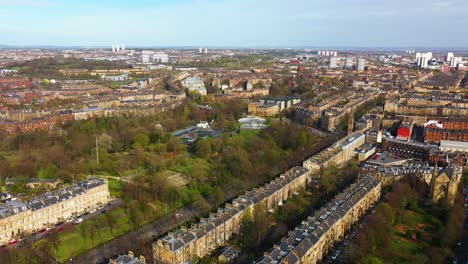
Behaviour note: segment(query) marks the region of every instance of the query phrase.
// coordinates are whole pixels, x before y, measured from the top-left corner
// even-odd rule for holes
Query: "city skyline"
[[[462,12],[468,8],[468,3],[459,0],[449,1],[392,1],[392,3],[377,3],[368,0],[330,1],[314,1],[296,0],[287,5],[278,0],[270,1],[262,0],[253,2],[248,0],[234,1],[189,0],[171,1],[101,1],[94,3],[88,0],[70,3],[62,0],[20,0],[16,1],[0,0],[0,19],[4,22],[0,27],[0,34],[7,37],[1,39],[0,44],[14,46],[110,46],[114,43],[124,43],[129,47],[133,46],[162,47],[204,46],[209,47],[358,47],[468,47],[468,30],[461,26],[467,23],[468,19]]]

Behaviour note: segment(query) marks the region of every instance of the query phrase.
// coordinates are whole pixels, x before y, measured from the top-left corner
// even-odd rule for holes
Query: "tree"
[[[217,206],[218,206],[225,202],[226,198],[224,191],[218,186],[217,186],[212,193],[212,196],[214,201],[216,205]]]
[[[200,157],[203,158],[209,157],[211,154],[211,145],[209,140],[198,140],[195,145],[195,154]]]
[[[147,134],[140,133],[136,135],[135,136],[133,139],[134,143],[134,147],[139,147],[144,149],[145,148],[149,145],[150,140]]]

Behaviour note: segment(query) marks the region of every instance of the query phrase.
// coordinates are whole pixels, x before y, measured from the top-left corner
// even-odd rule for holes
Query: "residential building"
[[[117,258],[109,260],[108,264],[145,264],[146,262],[146,260],[144,256],[140,256],[137,258],[135,257],[133,252],[129,250],[128,254],[124,255],[119,255]]]
[[[304,161],[303,166],[313,172],[319,171],[320,169],[328,166],[334,164],[338,166],[345,164],[355,156],[356,154],[355,150],[360,147],[365,143],[365,135],[362,133],[356,133],[347,136],[338,141],[330,147]]]
[[[206,89],[203,81],[200,77],[196,76],[194,77],[188,77],[183,80],[182,79],[182,84],[184,87],[185,88],[189,90],[189,92],[195,91],[202,95],[206,95],[207,94],[207,90]]]
[[[330,69],[334,69],[338,67],[338,58],[336,57],[330,57],[329,66]]]
[[[359,58],[357,62],[357,70],[360,71],[364,71],[366,66],[366,62],[365,59],[361,58]]]
[[[153,62],[160,64],[168,63],[169,61],[169,55],[167,53],[161,52],[155,52],[153,56]]]
[[[25,202],[13,197],[5,201],[0,204],[0,244],[4,244],[11,240],[18,238],[25,234],[54,225],[54,224],[88,211],[94,208],[108,203],[110,199],[108,184],[106,180],[99,178],[90,178],[88,179],[67,187],[35,197]]]
[[[353,58],[347,58],[346,57],[345,62],[344,68],[347,70],[352,70],[353,68],[354,62]]]
[[[309,171],[303,167],[294,167],[260,188],[256,188],[239,196],[230,203],[225,204],[225,206],[218,209],[216,213],[212,213],[206,218],[202,218],[198,223],[194,224],[188,228],[183,228],[173,232],[158,240],[153,245],[154,263],[171,264],[179,264],[188,263],[195,258],[206,256],[219,247],[224,246],[235,235],[240,233],[243,217],[247,212],[251,213],[261,207],[265,208],[267,211],[272,212],[285,201],[304,188],[309,180]]]
[[[128,74],[121,74],[123,75],[114,76],[110,76],[102,75],[101,78],[102,80],[112,82],[120,82],[127,81],[129,78]]]
[[[250,103],[248,106],[248,113],[253,115],[257,115],[262,117],[273,116],[277,115],[280,112],[286,109],[288,109],[297,104],[301,102],[301,99],[297,97],[284,97],[282,98],[264,98],[259,100],[259,102]]]
[[[288,232],[287,236],[281,239],[281,242],[266,252],[262,258],[254,263],[261,264],[281,263],[294,264],[314,264],[319,263],[336,242],[342,239],[346,233],[366,212],[366,211],[378,201],[381,195],[381,181],[371,176],[364,176],[347,188],[297,227],[292,231]]]
[[[154,56],[155,52],[153,51],[143,51],[141,52],[142,56],[142,63],[145,64],[151,64],[153,61]]]
[[[416,53],[416,60],[417,66],[421,67],[422,68],[428,68],[429,64],[429,62],[432,58],[432,52],[427,52],[425,53]]]

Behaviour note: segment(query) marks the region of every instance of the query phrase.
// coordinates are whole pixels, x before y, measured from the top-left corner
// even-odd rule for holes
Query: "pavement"
[[[143,226],[138,229],[123,235],[91,250],[73,259],[66,263],[107,263],[108,259],[132,249],[127,247],[131,241],[130,245],[137,245],[151,241],[169,231],[186,222],[192,221],[197,214],[198,216],[198,211],[190,205],[179,209],[154,221],[151,223]]]
[[[157,219],[150,223],[99,246],[80,255],[65,263],[108,263],[108,259],[124,253],[130,250],[135,250],[137,246],[143,244],[147,246],[152,241],[171,230],[187,222],[194,220],[196,217],[201,215],[201,211],[191,205],[188,205],[160,218]],[[304,149],[300,151],[298,156],[302,157],[301,162],[293,162],[292,160],[290,165],[301,165],[303,160],[311,156],[328,147],[338,139],[343,137],[345,135],[341,133],[339,134],[332,134],[319,142],[312,152]],[[229,197],[232,195],[228,193],[225,196]],[[149,255],[146,259],[151,259]]]
[[[342,254],[343,250],[347,250],[347,246],[352,243],[353,240],[358,230],[364,228],[363,224],[370,215],[375,213],[375,207],[377,203],[375,205],[368,209],[368,210],[364,216],[362,216],[358,222],[352,226],[350,230],[348,230],[344,238],[340,241],[336,242],[332,249],[329,251],[327,255],[325,255],[321,262],[321,263],[326,264],[336,263],[339,256]]]
[[[60,230],[60,228],[64,225],[68,223],[64,222],[59,225],[52,226],[50,230],[46,230],[45,232],[41,233],[34,233],[27,236],[21,239],[17,245],[16,243],[16,247],[20,247],[24,245],[30,245],[37,241],[47,237],[50,231],[55,229]],[[96,210],[96,212],[92,213],[88,213],[84,214],[76,218],[82,218],[84,222],[85,221],[93,218],[103,213],[107,210],[110,210],[115,208],[120,207],[124,204],[123,200],[119,199],[117,199],[110,202],[101,209]]]

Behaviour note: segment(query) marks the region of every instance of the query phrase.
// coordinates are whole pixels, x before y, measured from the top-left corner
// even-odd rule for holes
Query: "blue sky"
[[[132,46],[261,46],[282,47],[305,46],[313,47],[324,46],[383,47],[457,47],[468,48],[468,0],[170,0],[0,0],[0,44],[13,45],[43,45],[106,46],[115,43],[121,43]]]

